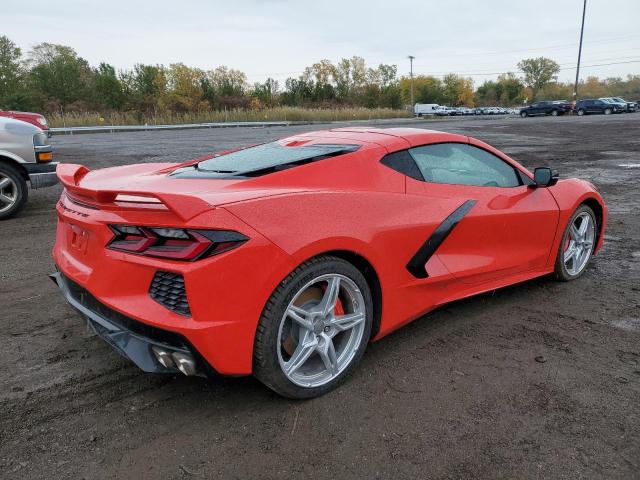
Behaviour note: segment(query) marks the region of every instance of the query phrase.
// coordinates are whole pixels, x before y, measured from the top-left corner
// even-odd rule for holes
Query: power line
[[[445,76],[454,73],[460,76],[488,76],[499,75],[518,72],[523,72],[518,69],[514,69],[509,71],[495,72],[475,72],[457,73],[453,71],[446,73],[432,73],[424,72],[420,75],[426,75],[439,77],[440,76]],[[588,65],[581,66],[581,68],[586,68],[615,65],[636,63],[640,63],[640,60],[635,60],[631,61],[624,61],[620,62],[604,63]],[[561,71],[572,70],[577,67],[573,66],[571,67],[560,68]]]
[[[553,50],[562,49],[572,49],[577,46],[577,42],[562,44],[531,48],[512,50],[507,50],[483,52],[460,53],[435,55],[425,53],[425,57],[432,58],[469,57],[473,57],[493,55],[501,55],[509,53],[516,53]],[[590,46],[616,43],[621,40],[640,37],[638,34],[621,37],[614,37],[606,39],[591,41],[586,44]]]

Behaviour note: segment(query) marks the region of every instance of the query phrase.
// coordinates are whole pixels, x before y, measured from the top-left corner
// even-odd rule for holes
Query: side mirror
[[[540,167],[534,169],[534,181],[536,187],[547,187],[552,186],[556,184],[558,180],[558,172],[547,167]]]

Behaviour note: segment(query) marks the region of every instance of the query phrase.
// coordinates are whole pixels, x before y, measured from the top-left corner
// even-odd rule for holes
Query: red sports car
[[[561,280],[576,280],[602,245],[608,212],[601,196],[590,183],[576,179],[559,180],[550,168],[537,168],[533,173],[493,147],[467,136],[417,129],[344,128],[297,135],[277,141],[226,152],[182,164],[141,164],[90,171],[81,165],[61,164],[57,173],[65,188],[57,206],[59,222],[53,254],[58,271],[52,275],[68,302],[86,318],[96,333],[147,372],[183,373],[187,375],[252,375],[277,392],[291,398],[309,398],[330,391],[354,369],[370,343],[445,303],[551,273]]]

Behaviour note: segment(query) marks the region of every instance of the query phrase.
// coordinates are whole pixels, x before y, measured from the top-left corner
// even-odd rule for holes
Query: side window
[[[442,143],[413,148],[409,150],[426,182],[434,183],[502,187],[515,187],[523,184],[515,168],[496,156],[480,148],[466,144],[458,143]]]
[[[424,179],[413,158],[407,150],[403,150],[397,152],[391,153],[384,156],[381,161],[382,164],[394,170],[417,180],[424,181]]]

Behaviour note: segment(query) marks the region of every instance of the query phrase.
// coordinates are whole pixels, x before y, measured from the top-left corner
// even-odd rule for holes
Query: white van
[[[426,115],[435,115],[436,111],[439,106],[438,104],[424,104],[416,103],[414,106],[414,116],[420,117]]]

